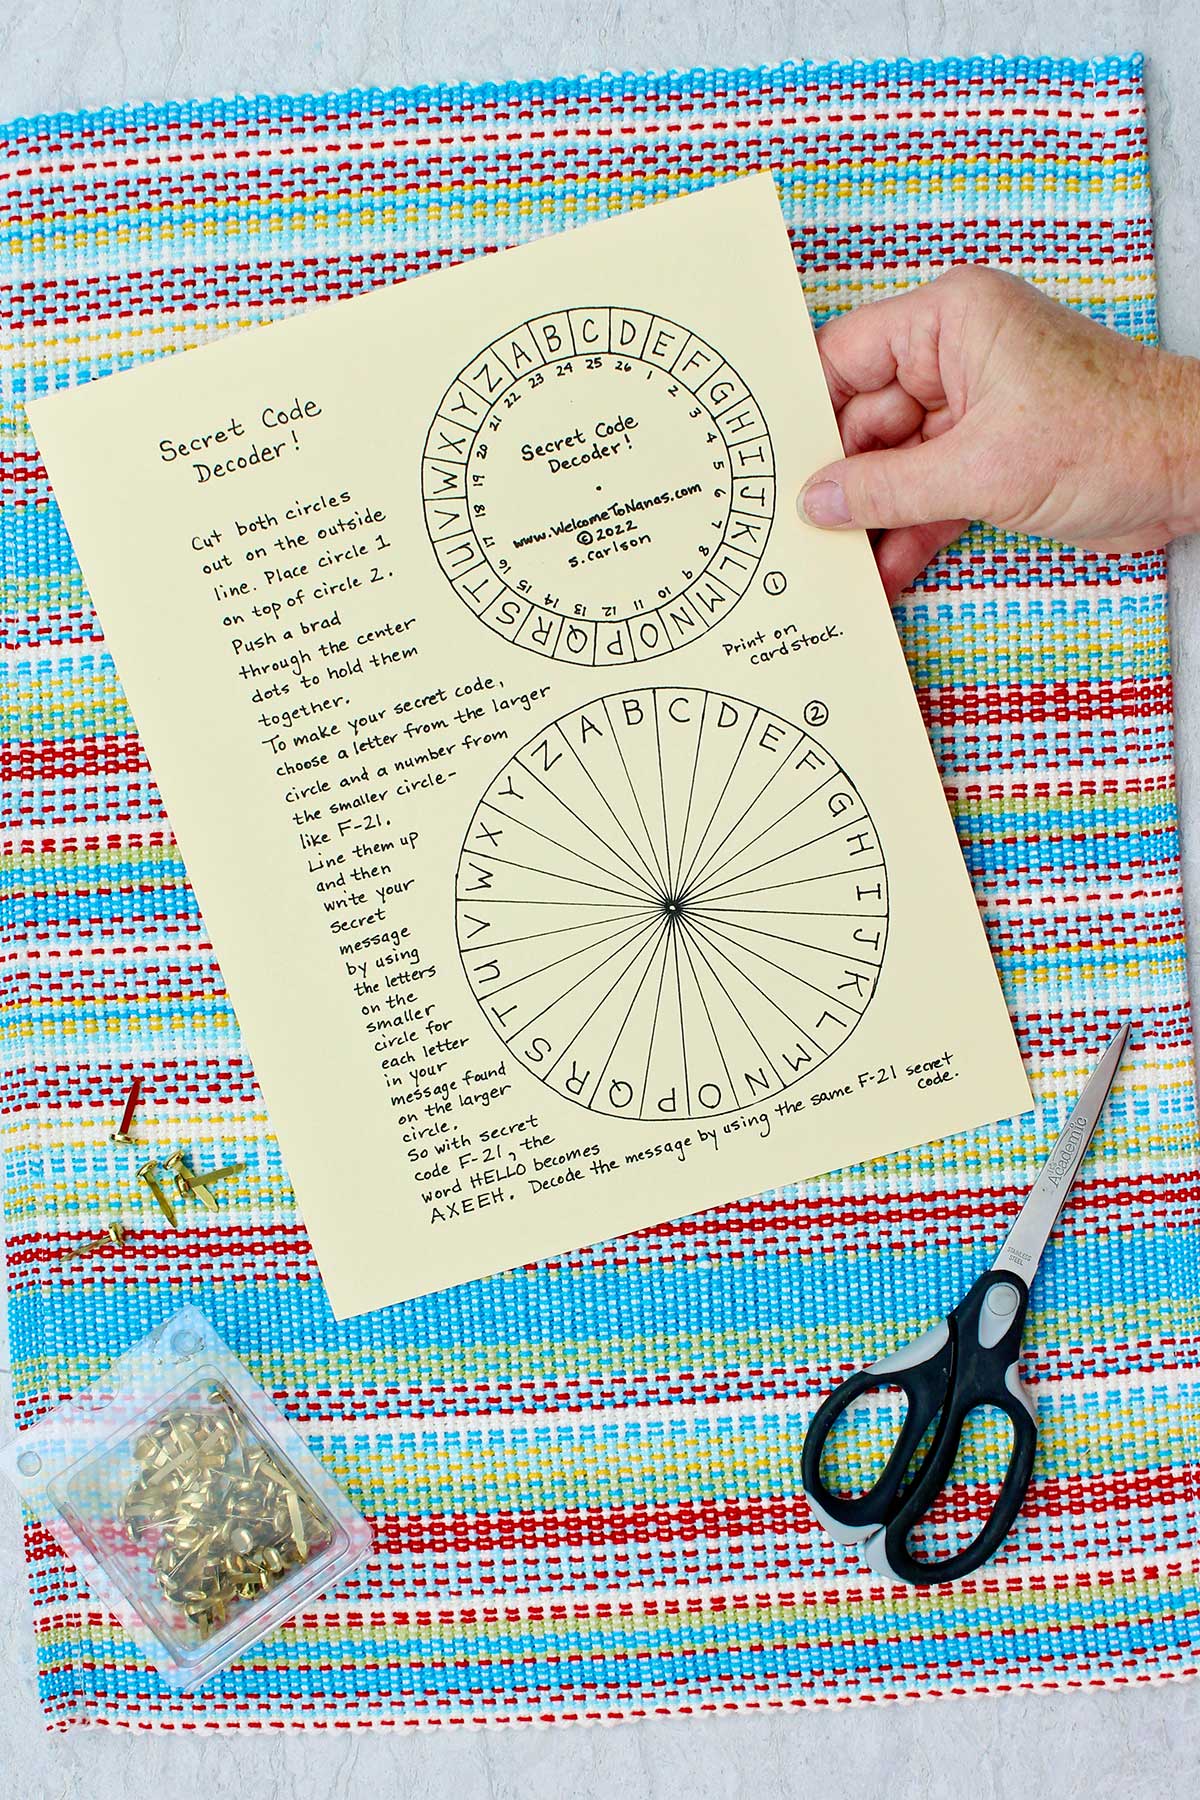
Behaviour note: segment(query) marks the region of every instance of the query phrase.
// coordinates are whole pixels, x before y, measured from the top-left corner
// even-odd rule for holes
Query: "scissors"
[[[816,1516],[838,1543],[857,1544],[871,1569],[885,1577],[917,1587],[954,1580],[975,1570],[994,1555],[1016,1521],[1031,1478],[1037,1439],[1036,1407],[1018,1375],[1018,1357],[1032,1281],[1060,1211],[1076,1179],[1117,1072],[1130,1028],[1126,1023],[1109,1042],[1067,1120],[999,1253],[947,1318],[902,1348],[850,1376],[828,1395],[811,1422],[802,1452],[802,1484]],[[909,1536],[930,1511],[950,1479],[965,1422],[974,1408],[997,1408],[1008,1416],[1013,1434],[1007,1469],[990,1515],[970,1545],[940,1560],[919,1560],[909,1552]],[[862,1394],[888,1387],[901,1389],[908,1405],[895,1445],[880,1476],[866,1492],[852,1497],[833,1493],[821,1478],[821,1463],[828,1439],[842,1414]]]

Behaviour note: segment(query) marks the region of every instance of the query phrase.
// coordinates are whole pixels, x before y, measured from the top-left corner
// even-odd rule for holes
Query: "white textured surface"
[[[1167,1683],[1126,1690],[700,1720],[658,1721],[606,1729],[406,1735],[331,1733],[173,1735],[111,1731],[46,1735],[36,1701],[17,1508],[6,1489],[0,1500],[0,1685],[0,1775],[7,1793],[41,1800],[256,1796],[454,1796],[454,1800],[674,1800],[765,1800],[810,1793],[822,1800],[948,1800],[966,1790],[977,1800],[1172,1799],[1195,1792],[1200,1775],[1200,1684]],[[1175,348],[1200,352],[1200,109],[1195,105],[1200,16],[1194,0],[813,0],[799,7],[777,1],[658,0],[643,8],[612,0],[524,0],[519,9],[473,0],[195,0],[0,0],[0,116],[131,100],[465,79],[504,79],[601,69],[774,62],[789,57],[1010,53],[1083,55],[1140,48],[1147,52],[1164,336]],[[1187,830],[1187,797],[1200,791],[1200,542],[1173,557],[1180,773],[1192,932],[1200,926],[1200,833]]]

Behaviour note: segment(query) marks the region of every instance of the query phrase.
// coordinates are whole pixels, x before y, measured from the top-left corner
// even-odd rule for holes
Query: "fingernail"
[[[799,497],[799,507],[803,516],[812,524],[822,527],[842,526],[850,523],[850,515],[843,489],[838,482],[828,479],[813,482],[804,488]]]

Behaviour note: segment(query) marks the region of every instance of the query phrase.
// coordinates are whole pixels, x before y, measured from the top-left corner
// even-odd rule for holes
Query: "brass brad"
[[[65,1250],[60,1259],[64,1262],[69,1262],[111,1247],[122,1248],[125,1240],[126,1228],[118,1221],[114,1221],[105,1227],[103,1233],[91,1237]]]
[[[241,1172],[246,1166],[240,1162],[227,1165],[211,1171],[197,1172],[188,1165],[185,1150],[176,1149],[165,1160],[165,1168],[172,1174],[177,1193],[185,1198],[194,1194],[209,1211],[219,1211],[218,1202],[209,1189],[217,1182]]]
[[[177,1215],[173,1204],[168,1197],[157,1177],[157,1164],[154,1159],[149,1159],[138,1168],[137,1175],[149,1189],[160,1210],[172,1226],[177,1226]]]

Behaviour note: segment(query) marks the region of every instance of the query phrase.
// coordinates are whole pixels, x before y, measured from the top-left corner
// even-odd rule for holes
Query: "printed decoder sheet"
[[[30,403],[34,430],[212,937],[335,1312],[343,1317],[1022,1111],[1030,1094],[932,756],[865,536],[817,533],[795,511],[802,480],[840,449],[774,184],[764,173],[325,307]]]

